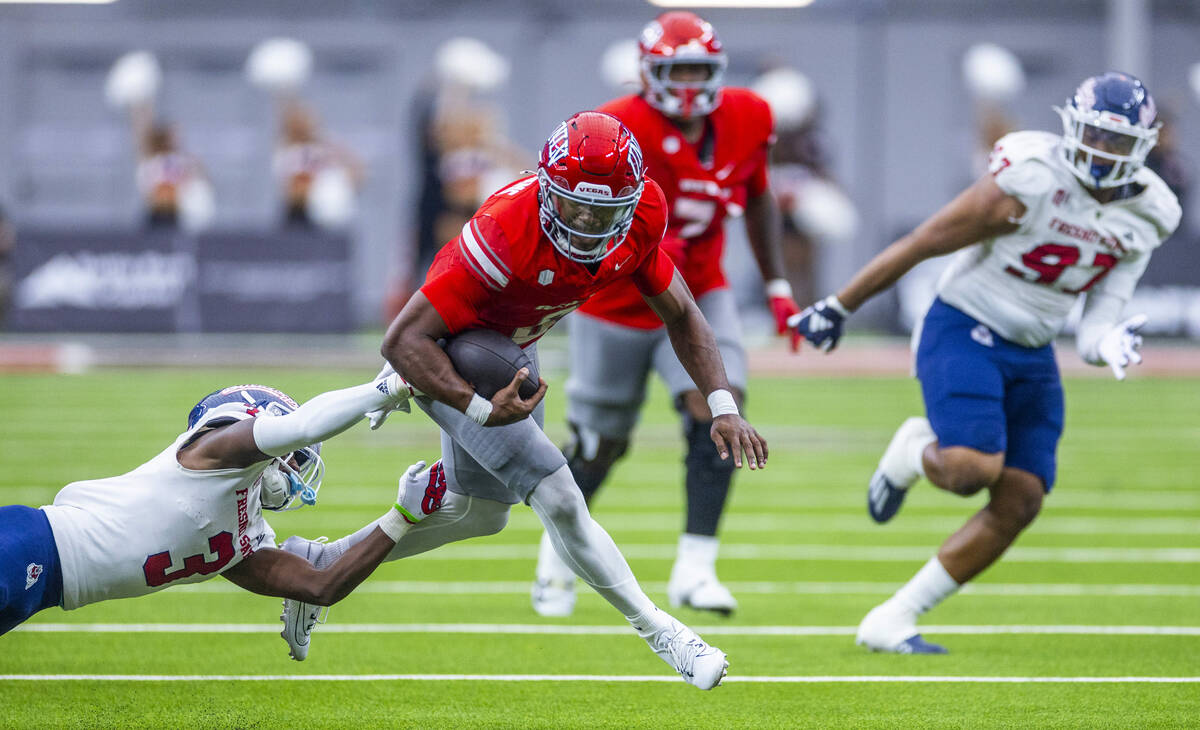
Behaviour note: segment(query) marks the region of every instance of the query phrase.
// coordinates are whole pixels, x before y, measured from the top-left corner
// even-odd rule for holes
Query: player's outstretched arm
[[[395,542],[377,526],[367,538],[353,546],[335,562],[324,569],[318,569],[301,557],[280,549],[269,548],[258,550],[221,574],[243,589],[257,594],[291,599],[322,606],[332,605],[350,593],[379,566],[395,546]]]
[[[475,393],[474,388],[456,372],[450,359],[437,343],[451,334],[444,320],[422,292],[416,292],[389,327],[381,349],[383,357],[420,392],[472,416],[478,413],[483,425],[495,426],[518,422],[529,416],[545,394],[547,385],[542,380],[537,394],[526,401],[517,396],[518,387],[528,373],[519,373],[512,383],[495,394],[490,402]]]
[[[647,303],[664,322],[675,353],[700,391],[706,394],[713,417],[711,435],[722,460],[732,455],[735,466],[741,468],[744,454],[752,470],[765,465],[768,454],[767,442],[739,414],[728,384],[727,378],[713,332],[697,306],[680,274],[676,271],[670,285],[661,294],[646,298]]]
[[[789,325],[815,346],[828,351],[834,349],[841,334],[842,320],[872,297],[890,287],[902,276],[919,263],[927,259],[951,253],[983,240],[1016,230],[1019,220],[1025,215],[1025,207],[1020,201],[1004,192],[989,172],[911,232],[886,248],[861,269],[841,291],[809,307],[789,320]]]
[[[281,456],[337,435],[361,420],[368,412],[383,408],[407,410],[411,389],[399,375],[392,373],[369,383],[321,394],[304,403],[294,412],[278,416],[263,416],[242,420],[204,433],[178,453],[179,463],[186,468],[197,470],[240,468],[274,457]]]
[[[921,261],[954,252],[985,239],[1016,230],[1019,221],[1025,213],[1024,205],[1001,189],[990,174],[986,174],[911,232],[892,244],[861,269],[837,295],[844,307],[852,313],[870,298],[889,287]]]
[[[426,489],[409,490],[414,482],[410,477],[425,467],[422,461],[413,465],[400,481],[396,503],[375,523],[375,527],[365,539],[353,545],[333,563],[319,570],[303,558],[284,550],[271,548],[258,550],[221,574],[239,586],[254,593],[291,599],[320,606],[329,606],[347,596],[384,561],[396,544],[411,527],[441,507],[441,497],[431,504]]]

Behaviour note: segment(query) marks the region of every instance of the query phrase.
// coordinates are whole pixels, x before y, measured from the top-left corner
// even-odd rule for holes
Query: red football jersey
[[[712,138],[711,164],[703,164],[698,148],[688,143],[668,118],[650,106],[641,96],[631,95],[614,100],[598,108],[617,117],[634,133],[643,151],[649,177],[660,183],[670,208],[668,230],[663,246],[671,255],[695,297],[727,284],[721,264],[724,242],[723,226],[726,215],[741,215],[748,197],[759,195],[768,188],[768,152],[774,140],[772,116],[766,101],[748,89],[725,87],[720,105],[708,117]],[[611,287],[588,301],[581,309],[584,313],[627,326],[652,329],[662,324],[628,282]]]
[[[537,178],[531,175],[509,185],[487,199],[459,236],[444,246],[435,258],[422,290],[452,333],[484,327],[503,333],[523,347],[537,340],[559,320],[599,291],[616,283],[629,284],[631,290],[653,297],[667,290],[676,268],[659,246],[666,226],[666,203],[660,187],[647,179],[630,231],[620,247],[601,261],[595,272],[563,255],[545,235],[539,221]]]

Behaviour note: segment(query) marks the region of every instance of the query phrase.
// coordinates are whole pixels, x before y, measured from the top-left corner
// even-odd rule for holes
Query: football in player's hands
[[[459,375],[471,384],[482,398],[491,399],[497,392],[510,384],[519,369],[526,368],[529,374],[518,389],[519,396],[526,400],[534,396],[539,389],[539,374],[536,362],[520,347],[508,337],[490,329],[476,329],[465,331],[448,339],[443,347]]]

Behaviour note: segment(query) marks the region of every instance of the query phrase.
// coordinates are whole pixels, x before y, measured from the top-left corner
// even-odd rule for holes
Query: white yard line
[[[1200,513],[1200,495],[1194,489],[1137,491],[1127,490],[1116,494],[1096,491],[1073,491],[1059,486],[1045,501],[1046,510],[1069,508],[1100,510],[1116,510],[1133,513],[1172,510],[1185,513]],[[806,508],[841,509],[861,513],[866,512],[866,474],[861,485],[844,485],[842,489],[828,491],[768,489],[756,497],[766,504],[803,513]],[[679,476],[675,475],[666,480],[656,480],[655,488],[637,491],[637,505],[650,509],[675,508],[682,504],[678,488]],[[375,485],[358,489],[339,489],[336,497],[330,496],[328,502],[340,506],[377,506],[381,498],[386,496],[386,486]],[[921,506],[967,506],[985,501],[982,496],[970,500],[956,499],[948,495],[938,495],[936,504],[925,504]],[[616,493],[622,487],[614,487],[608,499],[620,499]],[[614,507],[621,506],[619,502],[613,502]]]
[[[1050,515],[1054,509],[1078,509],[1120,511],[1126,513],[1174,511],[1173,517],[1200,515],[1200,495],[1192,481],[1179,481],[1181,489],[1138,490],[1125,489],[1115,492],[1073,489],[1062,486],[1056,487],[1045,503],[1045,514]],[[864,474],[862,484],[839,484],[838,488],[829,490],[768,488],[756,496],[759,504],[804,515],[809,508],[842,509],[855,514],[865,514],[866,479],[870,474]],[[387,495],[389,487],[383,483],[367,485],[338,485],[330,488],[322,503],[334,509],[370,506],[373,510]],[[665,479],[656,478],[654,488],[637,491],[637,506],[657,511],[679,508],[682,503],[678,474]],[[2,503],[47,504],[62,486],[47,487],[0,487]],[[982,495],[965,501],[944,494],[918,507],[966,507],[984,501]],[[610,495],[596,508],[602,522],[606,503],[616,512],[623,506],[620,500],[633,488],[613,484]],[[678,520],[678,512],[672,512],[672,521]]]
[[[631,629],[621,625],[476,624],[466,623],[334,623],[317,628],[322,633],[365,634],[421,633],[442,634],[535,635],[631,635]],[[1200,626],[1093,625],[922,625],[922,633],[930,635],[1119,635],[1142,636],[1200,636]],[[280,624],[118,623],[26,623],[13,631],[39,633],[278,633]],[[856,635],[856,626],[695,626],[697,632],[710,635],[820,637]]]
[[[905,515],[882,528],[867,517],[865,502],[860,514],[795,514],[730,512],[725,516],[722,528],[724,536],[741,532],[762,533],[782,533],[793,536],[807,534],[813,531],[882,534],[930,534],[945,535],[961,526],[967,514],[933,517],[921,515]],[[1030,535],[1181,535],[1200,536],[1200,518],[1166,517],[1142,517],[1138,518],[1057,516],[1048,510],[1025,532],[1026,538]],[[659,531],[676,525],[679,519],[678,511],[634,512],[606,512],[600,509],[592,515],[611,532],[636,531]],[[517,511],[513,514],[505,533],[534,531],[540,534],[544,528],[536,518]],[[359,527],[360,523],[347,523],[346,528]],[[330,529],[322,522],[322,529]]]
[[[969,583],[960,590],[960,594],[1003,597],[1055,596],[1154,597],[1200,597],[1200,585],[1165,584],[983,583]],[[531,581],[402,581],[370,580],[357,587],[356,593],[427,595],[522,595],[529,593]],[[723,581],[724,585],[737,594],[788,595],[889,595],[899,588],[902,583],[880,582],[800,582],[778,581]],[[212,593],[231,594],[245,592],[240,588],[225,581],[208,581],[178,587],[172,592]],[[666,593],[666,582],[641,582],[644,589],[652,593]]]
[[[890,523],[885,530],[868,518],[865,507],[852,513],[728,513],[722,526],[724,538],[732,543],[739,535],[780,534],[793,538],[797,536],[830,533],[909,535],[944,537],[960,527],[967,513],[943,516],[907,515]],[[1043,514],[1025,535],[1141,535],[1200,536],[1200,518],[1173,517],[1078,517]],[[658,533],[675,528],[679,520],[679,511],[629,512],[597,512],[593,516],[615,536],[637,531]],[[356,511],[328,509],[304,524],[280,528],[280,534],[324,534],[335,536],[350,533],[367,523]],[[504,535],[527,534],[534,542],[544,529],[536,518],[522,510],[512,514]]]
[[[924,562],[936,551],[931,546],[839,545],[810,544],[803,545],[734,543],[721,546],[721,560],[805,560],[851,562]],[[1005,562],[1052,563],[1200,563],[1200,548],[1042,547],[1026,547],[1016,546],[1004,555]],[[422,554],[422,560],[530,560],[536,560],[538,545],[531,541],[523,545],[485,543],[453,544]],[[620,544],[620,550],[627,558],[673,560],[676,556],[676,546],[667,544]]]
[[[578,682],[671,683],[680,682],[678,677],[667,675],[604,675],[502,674],[359,674],[235,675],[112,675],[90,674],[13,674],[0,676],[0,681],[185,682],[234,681],[250,682],[273,681],[371,682],[384,681]],[[1200,676],[1085,676],[1063,677],[977,676],[861,675],[736,676],[724,678],[723,683],[970,683],[993,684],[1054,683],[1114,684],[1139,683],[1170,684],[1200,683]]]

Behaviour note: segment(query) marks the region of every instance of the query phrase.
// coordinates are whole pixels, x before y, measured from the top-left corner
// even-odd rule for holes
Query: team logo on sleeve
[[[36,584],[43,573],[44,569],[42,565],[34,563],[29,563],[26,568],[26,582],[25,589],[28,590]]]

